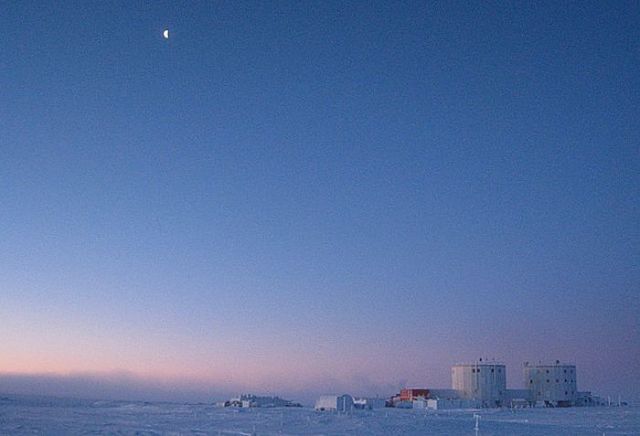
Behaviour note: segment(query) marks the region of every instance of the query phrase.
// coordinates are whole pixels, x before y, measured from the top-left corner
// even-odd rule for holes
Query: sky
[[[330,392],[389,396],[401,387],[450,387],[450,365],[483,357],[507,363],[509,387],[522,387],[522,361],[565,361],[577,364],[579,389],[640,399],[640,2],[599,2],[262,2],[176,1],[46,2],[1,0],[0,23],[0,391],[103,397],[205,399],[237,392],[266,392],[304,398]]]

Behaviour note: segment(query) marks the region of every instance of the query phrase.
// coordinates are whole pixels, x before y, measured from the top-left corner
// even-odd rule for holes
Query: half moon
[[[169,39],[169,30],[167,29],[166,28],[163,32],[163,36],[165,39]]]

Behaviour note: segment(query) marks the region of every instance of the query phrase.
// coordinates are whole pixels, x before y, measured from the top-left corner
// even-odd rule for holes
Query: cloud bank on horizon
[[[180,402],[211,402],[223,400],[248,392],[259,394],[277,395],[301,401],[306,404],[312,404],[319,395],[329,392],[357,392],[361,395],[388,397],[405,384],[402,380],[395,384],[376,384],[365,377],[355,377],[351,380],[339,381],[333,379],[317,380],[303,388],[290,386],[285,383],[275,388],[261,387],[250,384],[234,383],[206,383],[196,380],[173,380],[151,379],[124,372],[108,374],[98,373],[68,374],[64,375],[52,374],[22,374],[0,373],[0,393],[11,394],[80,398],[99,400],[163,401]]]

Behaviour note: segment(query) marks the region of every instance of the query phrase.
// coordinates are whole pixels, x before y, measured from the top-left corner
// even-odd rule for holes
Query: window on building
[[[530,380],[530,384],[533,384],[533,380],[531,378]]]
[[[546,382],[548,383],[551,381],[548,379],[546,379]]]
[[[494,373],[494,369],[492,367],[491,372]]]
[[[556,383],[559,383],[559,379],[556,379]]]

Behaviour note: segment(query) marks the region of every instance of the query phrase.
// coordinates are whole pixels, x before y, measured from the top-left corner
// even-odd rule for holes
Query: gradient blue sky
[[[577,363],[579,389],[638,397],[640,384],[640,2],[172,2],[1,1],[0,14],[0,390],[47,390],[36,378],[77,381],[77,377],[100,377],[102,382],[139,380],[141,396],[150,383],[164,383],[169,394],[247,390],[297,394],[339,390],[386,395],[401,385],[448,387],[451,363],[486,356],[507,362],[510,386],[520,387],[523,360],[567,360]],[[105,394],[89,382],[76,390],[86,396]],[[170,28],[171,39],[162,40],[163,28]]]

